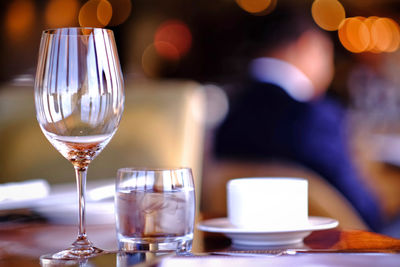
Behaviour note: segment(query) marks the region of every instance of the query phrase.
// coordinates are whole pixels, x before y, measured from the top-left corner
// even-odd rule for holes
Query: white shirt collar
[[[256,79],[262,82],[270,83],[276,85],[280,87],[284,90],[293,98],[298,101],[303,102],[309,101],[313,96],[314,88],[309,78],[302,72],[294,66],[284,61],[278,59],[272,58],[268,58],[264,57],[255,59],[251,62],[250,69],[252,76]]]

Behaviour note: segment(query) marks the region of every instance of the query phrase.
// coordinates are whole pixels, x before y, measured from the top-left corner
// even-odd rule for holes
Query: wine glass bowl
[[[75,169],[77,184],[79,212],[79,226],[78,237],[71,247],[51,256],[55,258],[66,259],[88,257],[95,255],[102,251],[93,246],[86,236],[85,223],[85,193],[87,168],[91,161],[98,155],[111,139],[118,127],[122,115],[124,103],[124,87],[122,73],[112,30],[96,28],[61,28],[44,31],[41,39],[35,84],[35,102],[37,119],[43,133],[53,146],[67,159],[72,163]]]

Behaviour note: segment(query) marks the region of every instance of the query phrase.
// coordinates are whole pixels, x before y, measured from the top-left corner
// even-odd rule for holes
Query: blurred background
[[[42,29],[71,26],[86,26],[107,27],[115,32],[122,66],[126,79],[132,78],[137,79],[191,79],[203,83],[225,84],[237,80],[237,70],[242,69],[242,55],[239,48],[257,40],[248,39],[245,32],[250,31],[254,20],[262,22],[260,18],[270,15],[276,6],[287,5],[312,18],[319,27],[332,36],[335,52],[335,72],[330,91],[346,103],[364,111],[373,112],[368,118],[389,128],[397,126],[396,89],[398,82],[397,74],[399,51],[399,40],[398,19],[400,6],[395,0],[367,1],[344,0],[338,1],[316,1],[318,5],[312,10],[313,0],[292,1],[288,0],[226,0],[190,2],[175,0],[168,1],[114,0],[105,1],[61,0],[13,0],[0,3],[1,33],[0,83],[32,84],[35,72],[39,45]],[[345,26],[338,30],[340,24],[346,18]]]
[[[135,89],[167,90],[191,87],[200,92],[202,101],[190,102],[192,117],[186,118],[199,130],[185,133],[189,139],[179,145],[196,149],[195,170],[204,195],[215,184],[204,181],[215,171],[214,134],[229,111],[230,96],[235,94],[233,85],[242,78],[245,63],[249,56],[244,51],[259,42],[258,33],[253,27],[267,22],[269,16],[273,16],[276,8],[286,6],[311,19],[316,27],[332,39],[334,54],[334,68],[328,93],[342,103],[349,115],[348,129],[351,134],[352,154],[362,173],[369,177],[365,182],[374,189],[385,211],[385,218],[395,219],[400,211],[400,137],[400,32],[399,28],[400,4],[397,0],[231,0],[195,1],[173,0],[164,1],[144,0],[12,0],[0,2],[0,105],[0,182],[17,181],[36,178],[44,178],[52,182],[74,181],[72,167],[43,137],[35,120],[33,97],[34,78],[41,35],[43,29],[76,26],[105,27],[114,31],[127,89],[127,99],[136,98],[141,102],[126,102],[128,111],[132,106],[154,101],[147,96],[131,94]],[[146,156],[146,148],[127,148],[117,133],[114,148],[112,142],[90,167],[89,179],[114,177],[117,168],[128,165],[167,164],[172,162],[154,160],[154,153]],[[131,125],[120,134],[126,138],[143,140],[136,136],[138,124],[174,125],[175,131],[178,126],[158,117],[150,119],[145,115],[141,118],[123,119],[122,125]],[[181,136],[171,131],[163,136],[163,129],[158,127],[150,129],[154,138],[163,144],[171,142],[173,136]],[[203,208],[219,214],[223,213],[224,205],[206,203]],[[139,152],[136,156],[116,157],[122,149]],[[180,150],[174,145],[158,145],[167,150]],[[182,151],[177,163],[185,162],[182,158],[188,156]],[[172,107],[178,97],[172,97],[168,101]],[[143,108],[126,114],[141,113]],[[157,150],[152,138],[149,142]],[[174,158],[169,153],[165,157]]]
[[[368,64],[382,75],[391,76],[390,70],[385,70],[383,64],[389,69],[395,64],[398,53],[398,30],[397,19],[400,8],[396,0],[371,1],[353,1],[349,0],[333,1],[317,1],[317,8],[312,12],[313,0],[294,1],[290,0],[232,0],[202,1],[197,3],[175,0],[164,2],[159,1],[123,0],[96,1],[70,0],[13,0],[1,2],[1,49],[2,53],[0,79],[1,83],[27,78],[34,75],[38,49],[42,30],[50,28],[72,26],[89,26],[106,27],[114,30],[116,37],[123,69],[126,77],[175,78],[189,78],[204,82],[228,79],[233,67],[237,67],[236,59],[228,56],[233,55],[238,43],[244,44],[255,40],[244,39],[244,30],[251,30],[246,23],[272,13],[275,7],[285,5],[292,7],[307,16],[312,16],[317,25],[331,34],[335,45],[336,55],[335,59],[336,69],[333,89],[344,98],[348,98],[350,93],[347,85],[351,69],[357,64]],[[394,25],[379,23],[372,29],[370,24],[378,18],[391,18]],[[339,25],[345,17],[350,26],[338,31]],[[347,34],[351,37],[342,37]]]

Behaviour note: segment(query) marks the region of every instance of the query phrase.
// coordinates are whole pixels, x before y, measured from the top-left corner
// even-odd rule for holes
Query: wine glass
[[[90,257],[100,254],[102,250],[93,246],[86,236],[85,223],[85,194],[87,169],[90,162],[97,156],[110,140],[116,131],[122,115],[124,103],[124,87],[122,73],[112,30],[97,28],[61,28],[43,31],[41,40],[35,84],[35,102],[37,117],[40,127],[46,137],[55,148],[67,159],[73,164],[75,170],[78,195],[79,219],[78,238],[69,248],[49,256],[53,259],[78,259]]]

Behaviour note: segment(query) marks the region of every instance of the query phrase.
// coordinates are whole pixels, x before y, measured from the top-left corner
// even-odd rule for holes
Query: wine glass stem
[[[79,213],[79,225],[78,236],[78,240],[86,239],[86,234],[85,213],[85,201],[86,189],[86,185],[87,167],[83,167],[75,166],[75,170],[77,186],[78,197]]]

